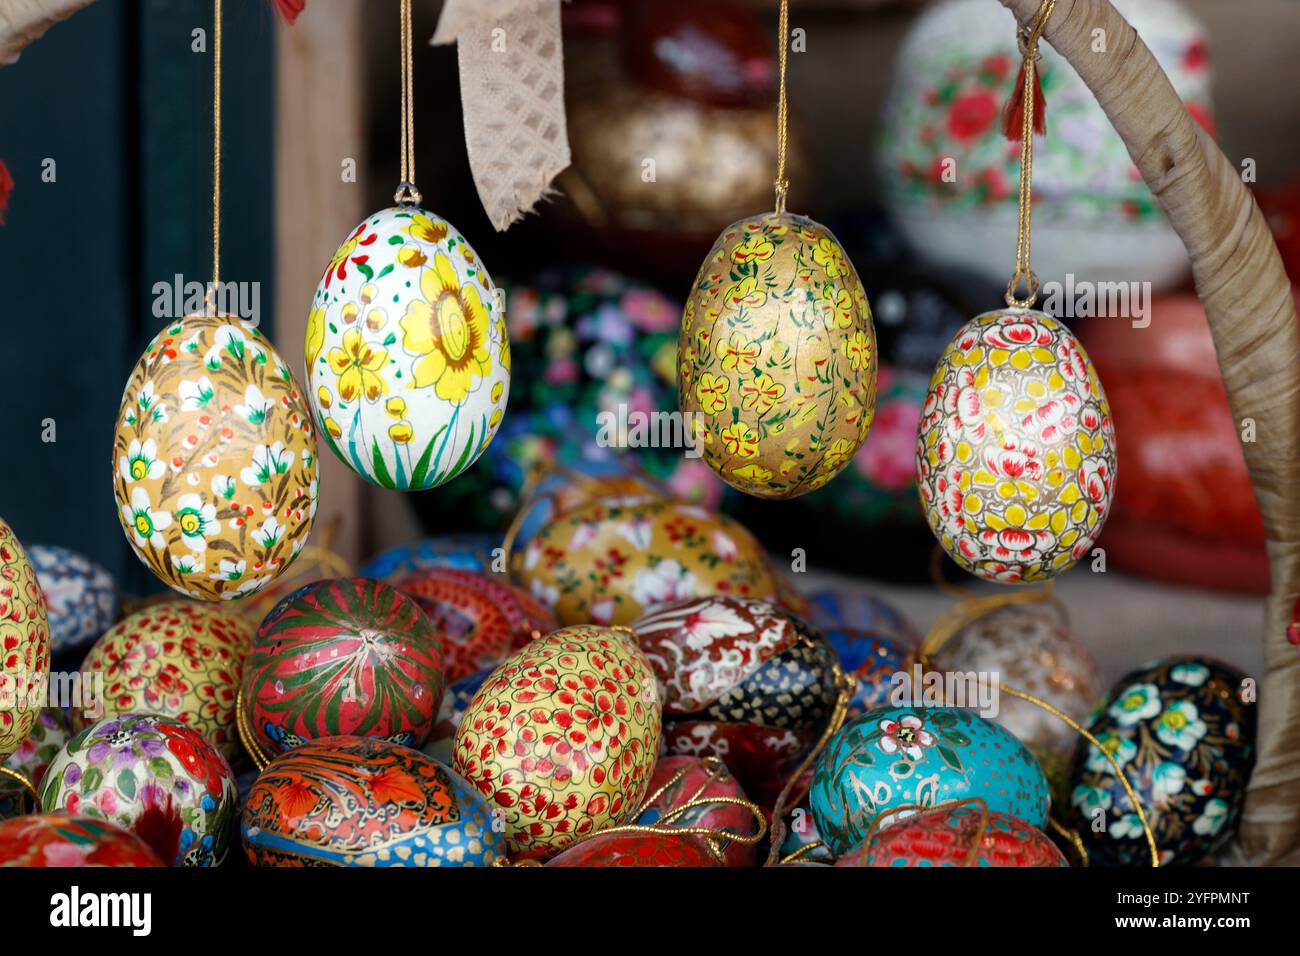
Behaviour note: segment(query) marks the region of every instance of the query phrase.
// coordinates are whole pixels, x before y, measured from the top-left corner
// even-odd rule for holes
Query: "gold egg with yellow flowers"
[[[869,302],[854,267],[830,230],[809,218],[785,212],[771,212],[737,221],[721,233],[698,273],[684,311],[678,353],[678,404],[704,461],[727,483],[749,495],[776,500],[798,497],[824,486],[844,469],[866,439],[876,405],[877,347]]]

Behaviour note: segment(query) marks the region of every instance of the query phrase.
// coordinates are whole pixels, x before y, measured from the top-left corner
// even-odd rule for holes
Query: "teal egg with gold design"
[[[242,842],[249,860],[257,866],[330,866],[395,867],[490,866],[503,855],[503,835],[486,801],[459,775],[425,754],[388,741],[341,735],[309,742],[273,760],[257,777],[244,803],[241,825]]]
[[[269,754],[284,752],[308,740],[341,735],[382,738],[416,748],[427,739],[439,711],[445,683],[444,658],[437,629],[413,597],[374,579],[354,577],[316,581],[287,596],[264,618],[245,663],[240,694],[242,718],[258,745]]]
[[[1231,839],[1239,822],[1254,761],[1257,718],[1255,704],[1244,699],[1248,676],[1227,664],[1205,657],[1175,656],[1155,661],[1124,676],[1092,714],[1088,728],[1120,767],[1142,805],[1157,846],[1161,865],[1191,865],[1213,855]],[[1139,817],[1125,789],[1100,748],[1083,739],[1076,749],[1070,780],[1066,824],[1080,834],[1092,865],[1148,866],[1151,862],[1149,846]]]
[[[324,271],[310,307],[305,344],[309,399],[327,444],[341,460],[369,482],[391,490],[418,491],[447,483],[473,464],[492,441],[504,415],[510,384],[510,348],[502,297],[472,247],[453,226],[436,215],[413,206],[399,206],[371,214],[342,242]]]
[[[1047,779],[1033,756],[1012,734],[975,712],[959,707],[884,707],[856,717],[837,732],[818,759],[809,794],[809,807],[818,831],[836,857],[863,842],[880,813],[905,807],[931,807],[963,800],[980,801],[990,812],[1005,813],[1039,828],[1045,827],[1050,802]]]

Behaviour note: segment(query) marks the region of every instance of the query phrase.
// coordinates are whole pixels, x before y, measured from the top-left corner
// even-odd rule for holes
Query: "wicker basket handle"
[[[1059,0],[1044,37],[1071,64],[1096,97],[1189,252],[1197,292],[1204,306],[1234,418],[1256,422],[1257,440],[1242,446],[1267,533],[1272,585],[1264,641],[1266,671],[1259,694],[1259,754],[1248,795],[1240,846],[1255,863],[1300,863],[1300,720],[1300,657],[1284,636],[1300,587],[1300,339],[1290,285],[1265,219],[1232,163],[1186,111],[1166,75],[1141,39],[1107,0]],[[1037,11],[1040,0],[999,0],[1024,23]],[[1106,53],[1093,52],[1095,30],[1103,30]]]

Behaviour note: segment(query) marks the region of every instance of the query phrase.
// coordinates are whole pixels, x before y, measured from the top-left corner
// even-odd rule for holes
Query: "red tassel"
[[[1003,132],[1007,139],[1018,142],[1022,139],[1023,115],[1024,103],[1023,96],[1026,64],[1023,60],[1017,74],[1014,90],[1004,109],[1003,118]],[[1045,135],[1045,103],[1039,70],[1035,69],[1034,76],[1033,131],[1040,135]]]
[[[171,795],[167,795],[160,804],[148,799],[145,808],[132,828],[136,835],[147,844],[169,865],[175,860],[178,854],[183,821],[178,810],[174,808]]]
[[[4,214],[7,208],[10,196],[14,187],[14,181],[3,161],[0,161],[0,226],[5,223]]]
[[[291,26],[305,7],[305,0],[275,0],[275,4],[279,12]]]

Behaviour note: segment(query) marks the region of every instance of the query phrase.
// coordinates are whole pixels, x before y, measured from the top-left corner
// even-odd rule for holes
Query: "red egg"
[[[971,802],[935,808],[890,824],[876,831],[867,842],[845,853],[834,865],[843,867],[940,866],[1027,867],[1065,867],[1069,863],[1053,842],[1039,829],[1005,813],[991,812]]]
[[[108,822],[94,818],[62,814],[25,815],[0,824],[0,866],[23,867],[161,867],[165,865],[162,859],[135,835]]]
[[[636,824],[677,827],[697,827],[717,831],[727,831],[748,838],[758,833],[760,818],[743,806],[728,802],[708,802],[712,798],[748,801],[744,791],[722,762],[715,758],[669,756],[658,760],[648,788],[653,799],[635,820]],[[727,866],[754,867],[757,857],[757,845],[725,840],[722,844]]]
[[[594,836],[563,852],[547,863],[546,866],[573,867],[716,867],[723,865],[711,851],[703,839],[690,835],[671,835],[619,832]]]
[[[447,681],[451,682],[497,664],[514,650],[557,627],[555,617],[546,606],[526,592],[509,583],[505,576],[448,568],[424,568],[394,581],[393,586],[416,599],[433,623],[442,640]]]

